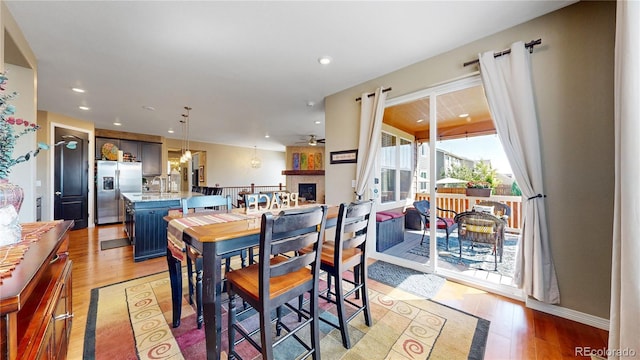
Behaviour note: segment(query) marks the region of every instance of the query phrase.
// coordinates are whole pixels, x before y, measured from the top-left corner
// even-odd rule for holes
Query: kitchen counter
[[[189,192],[174,192],[168,193],[150,192],[146,193],[122,193],[122,197],[127,201],[127,200],[133,203],[140,202],[150,202],[163,201],[180,200],[185,198],[189,198],[195,196],[201,196],[201,193]]]

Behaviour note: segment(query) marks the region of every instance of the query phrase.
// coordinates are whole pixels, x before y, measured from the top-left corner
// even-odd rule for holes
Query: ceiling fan
[[[318,139],[316,135],[309,135],[307,140],[306,138],[306,145],[311,146],[316,146],[319,144],[323,144],[325,143],[325,139]],[[305,142],[300,142],[301,144]]]

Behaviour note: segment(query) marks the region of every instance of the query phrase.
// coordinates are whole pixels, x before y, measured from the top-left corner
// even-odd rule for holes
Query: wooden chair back
[[[219,209],[224,206],[226,211],[231,211],[232,207],[231,196],[213,195],[205,195],[201,196],[195,196],[188,198],[182,200],[183,214],[187,214],[191,208],[196,212],[200,209]]]
[[[269,212],[263,214],[262,219],[260,236],[259,271],[259,295],[262,300],[268,302],[270,298],[270,285],[274,278],[296,272],[301,269],[310,266],[313,279],[317,280],[319,276],[320,245],[323,239],[326,222],[327,212],[327,206],[318,206],[309,208],[286,210],[275,216]],[[291,255],[286,260],[275,262],[270,259],[280,254],[286,254]],[[307,247],[312,247],[313,251],[301,254],[300,250]],[[310,290],[305,286],[300,293]]]
[[[339,213],[337,223],[335,241],[334,263],[336,266],[342,262],[339,260],[343,258],[342,254],[344,250],[352,249],[358,247],[362,252],[362,259],[366,258],[365,253],[369,222],[371,216],[373,205],[373,200],[354,202],[348,204],[344,203],[340,205]]]

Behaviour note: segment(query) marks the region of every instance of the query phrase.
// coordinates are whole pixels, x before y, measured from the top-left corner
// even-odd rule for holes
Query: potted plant
[[[491,197],[491,184],[486,181],[470,181],[467,183],[466,194],[468,196],[487,197]]]

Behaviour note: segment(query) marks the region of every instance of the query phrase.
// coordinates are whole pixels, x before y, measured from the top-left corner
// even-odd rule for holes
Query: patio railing
[[[463,194],[444,193],[438,192],[436,198],[436,206],[443,209],[453,210],[458,213],[470,210],[474,204],[484,200],[503,202],[511,207],[511,215],[508,220],[507,231],[519,233],[522,228],[522,197],[518,196],[502,195],[493,195],[489,197],[479,197],[467,196]],[[415,200],[430,200],[429,194],[423,193],[418,193]],[[439,212],[438,216],[446,217],[448,215],[444,212]]]

